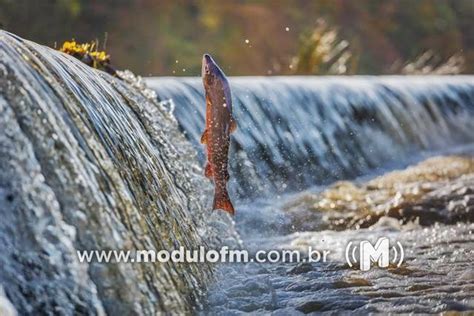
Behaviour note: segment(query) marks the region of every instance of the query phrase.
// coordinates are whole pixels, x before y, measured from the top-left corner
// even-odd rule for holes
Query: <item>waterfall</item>
[[[203,220],[206,192],[210,187],[196,161],[195,152],[183,136],[170,113],[123,81],[91,68],[70,56],[0,31],[0,224],[0,285],[20,314],[124,314],[190,313],[199,301],[200,294],[212,276],[212,268],[205,263],[197,264],[151,263],[145,264],[115,263],[79,263],[75,250],[172,250],[182,246],[190,250],[206,244],[206,224]]]
[[[171,262],[142,264],[121,263],[109,264],[79,262],[76,250],[172,250],[182,246],[188,249],[211,245],[215,236],[235,240],[235,232],[224,223],[217,223],[219,233],[213,230],[213,216],[226,216],[208,209],[212,190],[211,183],[203,177],[204,150],[199,141],[204,125],[204,98],[201,80],[197,78],[151,78],[146,81],[156,92],[158,100],[136,86],[89,67],[72,57],[0,30],[0,286],[0,300],[5,301],[3,291],[20,314],[131,314],[192,313],[213,277],[213,266],[203,263],[175,264]],[[450,77],[267,77],[230,78],[238,130],[232,136],[230,166],[232,179],[231,190],[241,198],[262,196],[294,191],[344,178],[356,177],[388,163],[406,159],[421,151],[441,149],[474,141],[474,76]]]
[[[474,141],[474,76],[438,77],[371,77],[362,77],[240,77],[230,78],[233,100],[233,107],[238,127],[232,138],[230,166],[232,182],[230,188],[241,197],[299,190],[318,184],[324,184],[339,179],[355,177],[388,163],[402,160],[420,151],[435,150]],[[197,78],[149,78],[147,84],[157,92],[158,98],[171,106],[182,130],[200,153],[199,157],[202,163],[204,159],[203,146],[198,143],[204,126],[205,104],[201,79]]]

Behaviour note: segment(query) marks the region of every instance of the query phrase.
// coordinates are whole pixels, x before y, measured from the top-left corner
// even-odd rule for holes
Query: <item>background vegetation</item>
[[[436,69],[439,65],[422,66],[428,56],[440,65],[454,56],[458,72],[474,73],[474,0],[393,0],[389,1],[369,0],[320,0],[316,1],[298,0],[291,1],[281,0],[262,1],[254,0],[197,0],[193,1],[171,0],[0,0],[0,23],[2,28],[29,39],[51,46],[73,38],[80,41],[98,40],[105,44],[115,66],[119,68],[128,68],[142,75],[199,75],[201,53],[212,53],[230,75],[303,74],[339,73],[352,74],[424,73],[424,69]]]

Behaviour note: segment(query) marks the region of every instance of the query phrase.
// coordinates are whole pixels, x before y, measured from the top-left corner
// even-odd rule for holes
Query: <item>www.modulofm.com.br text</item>
[[[179,263],[211,263],[226,262],[245,263],[250,262],[265,263],[288,262],[292,263],[305,262],[327,262],[330,250],[318,250],[308,247],[306,251],[292,250],[260,250],[250,254],[246,249],[230,249],[226,246],[219,249],[206,249],[202,246],[198,249],[190,250],[183,247],[173,250],[90,250],[77,250],[77,255],[80,263],[86,262],[89,263],[93,262],[106,263],[164,263],[168,262]]]

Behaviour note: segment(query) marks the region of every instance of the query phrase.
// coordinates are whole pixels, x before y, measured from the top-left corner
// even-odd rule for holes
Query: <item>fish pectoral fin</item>
[[[205,167],[205,176],[210,179],[212,179],[213,175],[213,172],[211,164],[208,162]]]
[[[237,124],[235,120],[233,119],[231,119],[230,124],[230,133],[233,133],[237,128]]]
[[[207,128],[203,133],[201,137],[200,142],[203,144],[207,144]]]

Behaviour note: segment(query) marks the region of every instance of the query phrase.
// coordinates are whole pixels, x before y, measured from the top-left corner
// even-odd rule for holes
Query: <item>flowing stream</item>
[[[413,312],[472,311],[474,307],[473,262],[474,163],[472,159],[474,136],[474,78],[470,76],[438,77],[312,77],[230,78],[238,127],[232,138],[230,167],[232,181],[228,184],[237,209],[234,224],[227,214],[209,211],[213,186],[203,175],[204,151],[198,141],[204,125],[204,97],[199,78],[151,78],[144,80],[156,93],[143,87],[143,81],[124,71],[118,78],[93,69],[74,58],[0,30],[0,290],[0,310],[10,304],[21,314],[85,314],[138,315],[207,313],[227,315],[243,312],[262,312],[282,315],[317,312]],[[224,244],[241,245],[253,254],[258,250],[299,249],[303,253],[309,248],[332,250],[327,262],[212,264],[203,263],[120,263],[80,262],[77,250],[174,250],[181,246],[191,250],[201,246],[216,248]],[[402,243],[407,252],[402,266],[362,272],[344,262],[344,248],[349,241],[374,240],[381,235]],[[395,173],[386,172],[427,160],[420,165]],[[427,158],[442,154],[450,157]]]
[[[317,184],[326,184],[336,180],[359,176],[390,162],[403,160],[420,151],[441,148],[474,140],[473,103],[473,76],[459,77],[332,77],[240,77],[231,79],[235,115],[238,120],[238,131],[232,137],[233,157],[230,162],[234,183],[231,187],[239,197],[301,190]],[[169,104],[187,137],[200,153],[201,163],[205,157],[199,141],[204,126],[205,104],[201,79],[197,78],[154,78],[147,80],[148,85],[155,90],[160,100],[171,100]]]
[[[230,263],[222,265],[218,273],[220,278],[209,291],[207,305],[203,312],[226,315],[244,312],[261,312],[282,315],[317,312],[419,312],[464,311],[474,309],[473,233],[474,207],[474,180],[463,170],[448,171],[449,167],[465,164],[463,158],[430,161],[425,165],[391,176],[401,178],[393,193],[370,188],[371,197],[381,199],[387,195],[386,211],[366,213],[361,208],[323,211],[325,199],[332,191],[325,192],[333,181],[351,179],[358,186],[391,170],[416,163],[435,155],[451,155],[472,156],[474,137],[474,76],[440,77],[244,77],[230,78],[233,97],[233,107],[238,127],[232,138],[230,165],[231,175],[230,190],[237,201],[236,225],[246,249],[253,255],[259,250],[297,249],[306,254],[309,248],[331,251],[328,263]],[[205,154],[199,140],[204,127],[205,104],[201,80],[197,78],[149,78],[147,84],[156,91],[158,97],[175,115],[183,132],[198,151],[200,162],[204,164]],[[345,261],[344,250],[349,241],[369,240],[374,243],[381,235],[404,245],[406,256],[404,266],[387,269],[375,269],[365,272],[349,268]],[[426,187],[431,195],[412,207],[409,200],[394,202],[398,195],[403,197]],[[424,179],[425,172],[431,176],[438,171],[442,174],[455,172],[462,178],[455,184],[437,179]],[[350,199],[366,199],[357,187],[346,185],[352,189]],[[456,203],[460,203],[461,213],[445,214]],[[411,178],[419,176],[414,182],[403,183],[407,172]],[[472,162],[468,159],[467,164],[472,175]],[[400,203],[393,208],[390,203]]]

